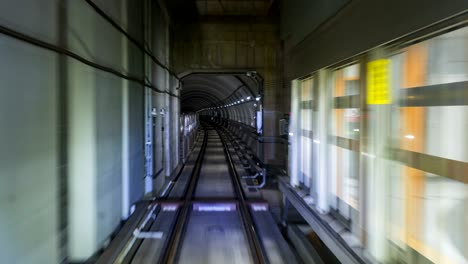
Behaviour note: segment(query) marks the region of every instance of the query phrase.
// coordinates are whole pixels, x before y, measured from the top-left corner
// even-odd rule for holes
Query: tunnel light
[[[237,101],[237,104],[241,103],[239,102],[241,101]]]
[[[241,99],[241,102],[244,102],[244,99]]]
[[[268,211],[268,205],[262,204],[252,204],[251,207],[254,211]]]
[[[375,158],[376,156],[375,155],[364,152],[361,152],[361,155],[371,158]]]
[[[249,96],[245,99],[248,100],[252,99],[251,98],[251,96]]]
[[[415,136],[410,134],[406,135],[404,137],[411,140],[415,138]]]
[[[257,107],[257,104],[254,104],[254,107]]]
[[[199,203],[201,204],[195,203],[193,206],[193,210],[196,211],[215,212],[235,211],[236,209],[236,205],[232,203],[210,204],[205,204]]]
[[[165,205],[162,207],[163,211],[175,211],[177,210],[179,206],[177,205]]]
[[[210,212],[214,211],[216,212],[231,211],[231,208],[226,206],[217,206],[214,205],[210,206],[202,206],[198,207],[198,211],[205,211]]]
[[[256,101],[260,101],[261,97],[259,95],[257,98],[256,96]]]

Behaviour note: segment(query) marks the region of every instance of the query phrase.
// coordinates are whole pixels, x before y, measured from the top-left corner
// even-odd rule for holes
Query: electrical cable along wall
[[[0,6],[0,52],[2,59],[0,63],[0,118],[1,122],[0,181],[2,199],[0,221],[0,254],[6,263],[58,263],[64,261],[85,261],[106,244],[111,235],[130,214],[132,205],[155,187],[152,178],[145,184],[145,132],[149,129],[143,118],[147,109],[165,109],[166,136],[166,145],[178,143],[177,126],[168,122],[172,118],[178,120],[178,97],[175,92],[178,82],[169,69],[169,44],[167,36],[161,45],[167,50],[162,56],[152,55],[154,41],[145,41],[144,20],[143,10],[151,1],[43,1],[24,0],[20,3],[16,1],[1,1]],[[178,164],[177,147],[173,153],[168,153],[164,166],[171,172]],[[162,93],[164,99],[145,106],[145,98],[152,97]],[[160,38],[156,32],[151,38]],[[151,23],[157,23],[152,19],[147,20]],[[168,30],[168,23],[163,26]]]

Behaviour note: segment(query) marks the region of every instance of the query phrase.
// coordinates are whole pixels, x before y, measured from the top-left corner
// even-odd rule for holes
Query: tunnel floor
[[[277,224],[269,210],[268,201],[262,199],[260,190],[253,191],[237,172],[241,164],[236,156],[229,154],[235,150],[222,136],[220,132],[210,127],[200,130],[199,138],[180,175],[171,188],[165,200],[157,203],[155,213],[150,213],[149,221],[140,226],[141,234],[155,237],[140,237],[132,241],[119,254],[120,263],[148,263],[153,262],[166,263],[297,263],[297,258],[287,241],[283,237]],[[268,191],[266,196],[272,196]]]

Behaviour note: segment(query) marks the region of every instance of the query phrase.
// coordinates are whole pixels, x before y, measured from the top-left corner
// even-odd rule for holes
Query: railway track
[[[229,150],[228,142],[218,130],[205,124],[199,135],[198,140],[185,166],[177,177],[169,183],[167,189],[160,199],[153,201],[132,236],[113,263],[278,263],[291,262],[291,257],[287,258],[288,251],[283,259],[272,254],[268,255],[263,240],[268,241],[271,248],[272,236],[265,238],[271,232],[263,230],[261,235],[257,224],[270,216],[265,202],[253,202],[247,198],[235,165],[235,161]],[[264,224],[260,229],[277,228],[271,220],[268,224]],[[261,213],[252,208],[260,208]]]

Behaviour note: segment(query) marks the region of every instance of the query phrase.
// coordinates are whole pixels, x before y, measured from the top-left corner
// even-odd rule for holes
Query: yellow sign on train
[[[372,61],[367,64],[367,104],[391,104],[392,100],[391,88],[390,87],[389,66],[390,60],[386,59],[381,59]]]

